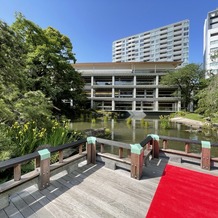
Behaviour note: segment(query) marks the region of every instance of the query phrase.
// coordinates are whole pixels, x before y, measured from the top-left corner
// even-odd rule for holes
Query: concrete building
[[[72,66],[79,72],[80,72],[85,81],[85,90],[90,101],[90,107],[98,110],[113,111],[141,111],[146,112],[150,111],[161,112],[161,111],[168,112],[173,112],[181,110],[181,99],[174,95],[176,88],[173,86],[164,86],[160,84],[160,78],[170,71],[175,70],[175,68],[181,64],[181,62],[129,62],[117,63],[109,62],[107,63],[77,63]]]
[[[213,54],[217,51],[218,53],[218,9],[215,10],[210,12],[209,12],[206,19],[205,18],[204,29],[204,44],[203,48],[204,62],[204,69],[209,73],[217,74],[218,72],[218,58],[211,58]],[[209,74],[207,74],[205,75],[209,76]]]
[[[112,45],[112,62],[153,62],[162,61],[160,62],[169,61],[181,61],[183,66],[189,63],[189,20],[184,20],[179,22],[175,23],[152,30],[127,37],[114,41]]]

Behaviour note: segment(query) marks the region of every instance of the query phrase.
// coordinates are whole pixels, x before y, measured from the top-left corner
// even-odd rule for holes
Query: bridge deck
[[[98,163],[97,165],[83,165],[78,170],[71,174],[63,172],[51,178],[51,185],[47,188],[41,191],[38,190],[36,186],[32,186],[10,197],[10,205],[4,209],[0,211],[0,218],[9,217],[36,217],[40,218],[44,217],[48,218],[53,217],[89,217],[94,218],[101,217],[124,217],[126,218],[131,217],[144,218],[148,210],[165,166],[168,161],[166,158],[160,158],[159,160],[155,159],[151,161],[149,165],[144,170],[142,180],[137,180],[130,178],[130,173],[121,169],[115,170],[111,170]]]

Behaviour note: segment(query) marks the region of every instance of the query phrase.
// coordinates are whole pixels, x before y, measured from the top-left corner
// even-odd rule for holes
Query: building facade
[[[181,61],[183,66],[184,65],[188,64],[189,60],[189,20],[185,20],[179,22],[149,31],[127,37],[117,40],[112,43],[112,62],[154,62],[161,61],[159,62],[170,61]]]
[[[80,72],[85,81],[85,90],[90,103],[90,107],[97,110],[114,111],[154,111],[158,112],[162,111],[167,112],[173,112],[181,110],[181,99],[174,95],[176,88],[173,86],[165,86],[160,84],[161,77],[170,71],[174,71],[176,67],[182,63],[180,62],[130,62],[116,63],[111,62],[107,63],[77,63],[72,66],[79,72]]]
[[[212,58],[213,55],[217,52],[218,52],[218,9],[208,13],[206,20],[205,18],[204,29],[204,44],[203,48],[204,62],[204,68],[208,74],[205,75],[208,75],[209,77],[210,73],[217,74],[218,72],[218,58]]]

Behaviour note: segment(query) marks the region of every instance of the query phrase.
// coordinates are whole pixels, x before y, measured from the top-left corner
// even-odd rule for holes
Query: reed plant
[[[127,125],[131,125],[132,123],[132,118],[130,117],[129,116],[126,120]]]
[[[163,129],[169,129],[170,127],[170,117],[167,115],[162,115],[158,118],[160,118],[160,127]]]
[[[52,120],[49,124],[48,126],[42,127],[38,127],[34,121],[25,123],[24,124],[16,122],[10,127],[7,130],[7,135],[11,140],[11,145],[10,147],[13,151],[13,156],[19,156],[34,152],[38,147],[39,146],[44,145],[55,146],[71,142],[80,139],[82,136],[81,132],[77,132],[73,130],[70,130],[69,126],[69,122],[65,121],[61,122],[59,122],[56,120]]]

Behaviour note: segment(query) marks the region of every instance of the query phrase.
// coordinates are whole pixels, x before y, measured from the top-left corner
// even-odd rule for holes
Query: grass
[[[203,116],[199,114],[187,112],[177,112],[179,113],[175,113],[174,116],[178,116],[194,120],[204,122],[206,121],[206,117]],[[218,123],[218,117],[211,116],[211,118],[210,116],[212,122],[214,123]]]
[[[186,113],[184,117],[190,119],[204,122],[205,121],[204,117],[198,114],[192,113]]]

